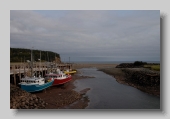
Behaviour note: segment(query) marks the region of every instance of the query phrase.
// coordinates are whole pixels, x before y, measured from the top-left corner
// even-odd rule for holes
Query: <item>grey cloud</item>
[[[120,58],[132,60],[136,57],[142,58],[145,57],[149,60],[159,60],[160,56],[160,15],[159,11],[118,11],[106,10],[100,11],[96,10],[92,11],[88,10],[58,11],[35,11],[27,10],[15,11],[15,10],[10,12],[10,47],[32,47],[32,45],[38,49],[45,50],[49,50],[60,53],[64,57],[72,56],[79,57],[100,57],[97,59],[104,57],[109,58],[106,60],[114,60],[110,57],[116,57],[117,61]]]

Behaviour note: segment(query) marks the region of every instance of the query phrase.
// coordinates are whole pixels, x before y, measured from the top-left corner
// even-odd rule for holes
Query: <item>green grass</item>
[[[151,70],[161,71],[160,70],[160,65],[153,65],[152,67],[151,65]]]
[[[145,65],[142,67],[146,68],[150,68],[152,70],[160,71],[160,65]]]
[[[147,68],[151,68],[151,65],[145,65],[142,67]]]

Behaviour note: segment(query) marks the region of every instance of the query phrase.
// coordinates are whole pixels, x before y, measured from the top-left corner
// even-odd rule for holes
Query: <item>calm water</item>
[[[75,84],[77,88],[74,90],[79,91],[86,88],[90,88],[90,89],[86,94],[89,98],[90,102],[88,107],[85,108],[88,109],[160,109],[160,98],[155,96],[150,95],[139,90],[130,86],[119,84],[113,77],[102,72],[97,70],[96,68],[85,68],[78,70],[83,74],[81,75],[89,76],[93,76],[96,78],[92,78],[77,80],[73,83]]]

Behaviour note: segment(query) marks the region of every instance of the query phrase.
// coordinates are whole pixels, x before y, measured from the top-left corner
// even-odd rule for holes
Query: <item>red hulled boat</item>
[[[72,80],[72,76],[68,74],[69,75],[62,73],[60,70],[60,73],[49,73],[45,75],[45,80],[48,80],[52,78],[54,79],[54,81],[52,85],[52,86],[65,84],[66,83]]]

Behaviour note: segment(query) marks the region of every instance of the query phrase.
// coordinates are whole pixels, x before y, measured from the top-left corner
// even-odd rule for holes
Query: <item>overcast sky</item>
[[[30,49],[33,47],[38,50],[45,50],[59,53],[61,57],[62,61],[69,61],[69,57],[72,62],[79,61],[138,61],[160,61],[160,10],[143,10],[139,11],[133,10],[132,11],[128,10],[76,10],[38,10],[10,10],[10,47],[15,48],[26,48]]]

